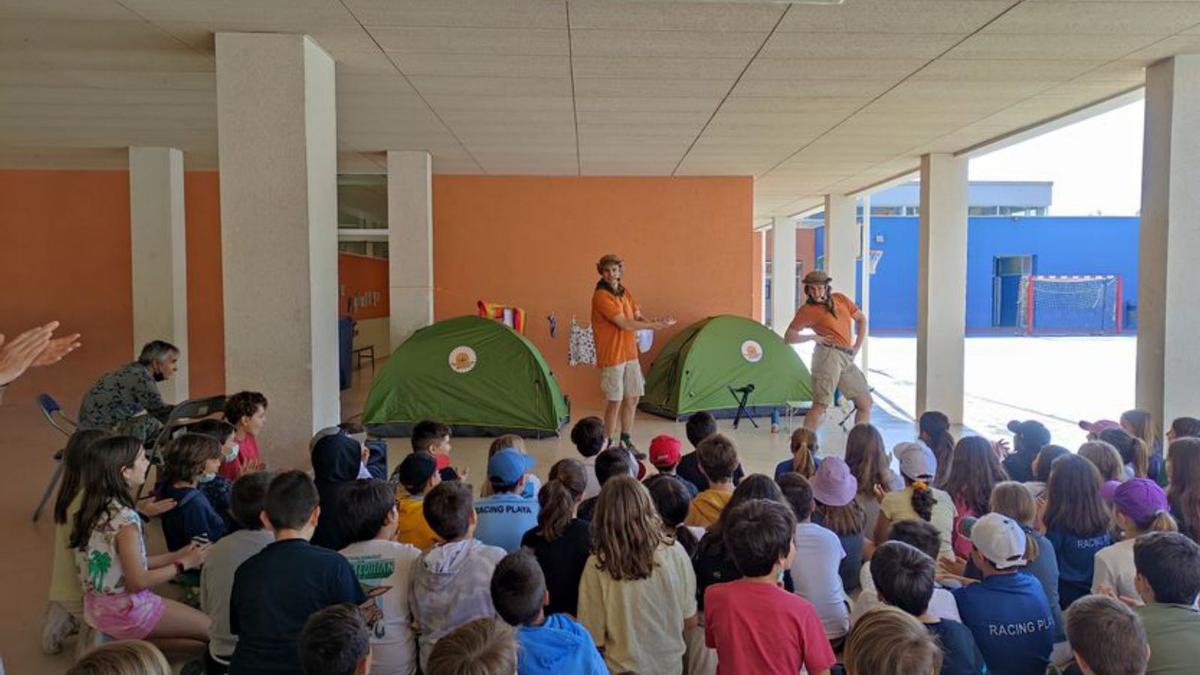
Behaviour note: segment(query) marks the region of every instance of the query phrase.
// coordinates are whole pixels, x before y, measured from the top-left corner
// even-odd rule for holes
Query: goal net
[[[1019,313],[1025,334],[1107,334],[1120,333],[1122,326],[1122,286],[1120,275],[1032,275],[1022,278]]]

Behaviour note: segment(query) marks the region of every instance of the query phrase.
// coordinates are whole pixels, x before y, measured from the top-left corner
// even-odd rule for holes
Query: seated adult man
[[[164,341],[155,340],[144,345],[137,361],[122,366],[101,376],[84,397],[80,408],[79,419],[81,427],[104,428],[135,436],[145,442],[152,442],[158,434],[173,406],[163,401],[157,383],[168,379],[175,373],[180,352],[178,348]]]

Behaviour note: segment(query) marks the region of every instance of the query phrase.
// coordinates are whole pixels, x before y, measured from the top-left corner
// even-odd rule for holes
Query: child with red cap
[[[695,498],[699,491],[696,485],[680,476],[676,473],[676,469],[681,460],[682,452],[682,444],[680,440],[670,435],[663,434],[652,439],[649,448],[648,458],[650,462],[657,470],[659,474],[671,475],[677,477],[683,484],[688,491],[690,498]]]

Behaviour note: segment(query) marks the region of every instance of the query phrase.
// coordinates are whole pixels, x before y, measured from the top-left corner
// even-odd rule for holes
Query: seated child
[[[808,479],[814,475],[820,462],[817,456],[819,449],[819,443],[816,433],[802,427],[794,430],[790,440],[790,447],[792,456],[776,465],[774,475],[776,480],[786,473],[795,472]]]
[[[430,490],[441,482],[436,460],[431,454],[423,452],[414,452],[405,457],[392,474],[392,480],[400,485],[400,489],[396,491],[396,501],[398,512],[396,538],[398,542],[412,545],[423,551],[431,549],[440,539],[428,525],[423,512],[423,497]]]
[[[969,629],[959,622],[941,619],[928,612],[929,602],[933,595],[936,564],[934,560],[913,546],[897,541],[888,541],[877,548],[870,562],[871,575],[881,600],[908,613],[919,621],[937,638],[943,652],[942,675],[982,675],[987,672],[986,664]]]
[[[847,640],[843,661],[846,675],[938,675],[942,665],[942,652],[935,638],[914,618],[907,613],[894,607],[884,605],[873,608],[856,623]]]
[[[208,418],[188,426],[188,432],[209,436],[221,444],[221,465],[223,466],[237,457],[239,450],[233,425],[223,420]],[[218,473],[213,479],[197,486],[207,496],[214,509],[225,520],[226,532],[231,532],[238,528],[230,513],[230,492],[234,481],[222,475],[218,469]]]
[[[1200,590],[1200,546],[1183,534],[1167,532],[1155,532],[1140,536],[1133,547],[1137,574],[1135,583],[1143,604],[1135,610],[1144,626],[1150,651],[1148,672],[1157,675],[1179,675],[1196,672],[1197,656],[1200,652],[1200,613],[1196,606]]]
[[[349,563],[338,553],[308,543],[320,517],[319,495],[312,479],[302,471],[287,471],[274,476],[268,488],[264,516],[274,532],[275,541],[242,563],[235,572],[230,601],[230,627],[237,640],[229,672],[245,675],[264,673],[293,673],[300,670],[300,634],[308,617],[323,608],[345,602],[361,606],[367,599]]]
[[[551,467],[548,481],[539,492],[538,501],[540,508],[537,518],[537,526],[522,535],[521,547],[530,549],[541,567],[549,591],[548,614],[565,613],[573,615],[577,613],[579,584],[590,550],[590,527],[587,521],[579,519],[576,514],[586,483],[583,464],[576,459],[562,459]]]
[[[152,588],[175,578],[187,570],[200,568],[207,556],[209,545],[190,544],[173,553],[147,557],[141,518],[133,508],[135,491],[143,484],[149,465],[141,440],[130,436],[111,436],[95,441],[91,447],[92,460],[82,471],[82,500],[72,523],[69,545],[73,551],[83,594],[84,617],[92,628],[115,639],[127,640],[183,638],[200,641],[208,639],[209,619],[205,614],[191,607],[155,594]]]
[[[228,397],[224,406],[225,421],[234,426],[234,445],[237,450],[230,450],[223,460],[219,474],[229,480],[234,481],[244,473],[265,469],[257,439],[266,423],[268,402],[265,396],[258,392],[243,391]]]
[[[879,500],[880,512],[872,540],[877,542],[883,540],[892,523],[904,520],[921,520],[932,523],[938,530],[941,543],[938,557],[953,558],[952,537],[954,520],[956,512],[951,496],[943,491],[932,487],[931,483],[937,471],[937,463],[933,452],[923,442],[898,443],[893,452],[898,463],[905,487],[901,490],[887,493]]]
[[[588,632],[568,615],[561,613],[546,615],[544,610],[549,600],[545,579],[537,561],[528,550],[521,550],[508,555],[498,563],[491,581],[491,594],[493,603],[499,616],[516,629],[518,647],[517,675],[563,675],[567,673],[583,675],[608,675],[607,667]]]
[[[414,628],[418,635],[421,672],[431,673],[429,659],[436,643],[453,630],[475,619],[494,616],[490,593],[490,580],[495,566],[506,553],[503,549],[485,544],[474,538],[477,521],[470,487],[461,481],[445,481],[436,486],[425,496],[423,507],[425,517],[434,532],[445,542],[423,553],[414,566],[410,602]]]
[[[717,519],[703,534],[691,558],[696,581],[698,608],[703,611],[705,593],[710,585],[737,580],[741,575],[728,551],[724,535],[729,524],[729,515],[732,509],[743,503],[758,499],[766,499],[787,505],[779,486],[767,476],[762,474],[751,474],[736,487],[730,500]],[[790,592],[794,591],[789,569],[785,570],[783,577],[785,589]]]
[[[1150,650],[1145,629],[1135,612],[1116,599],[1102,595],[1090,595],[1077,600],[1066,612],[1066,631],[1076,663],[1085,675],[1144,675],[1147,671],[1148,659]]]
[[[933,525],[924,521],[910,520],[897,522],[891,526],[886,541],[897,541],[911,545],[932,558],[939,553],[940,545],[939,533]],[[874,584],[869,565],[864,565],[859,576],[861,591],[855,602],[851,623],[855,623],[869,610],[881,602]],[[962,623],[955,599],[949,590],[935,583],[929,607],[930,614],[945,619]]]
[[[137,640],[119,640],[104,644],[89,651],[66,671],[66,675],[124,675],[134,673],[138,675],[172,675],[173,671],[167,659],[157,647],[148,642]]]
[[[686,436],[694,451],[683,456],[676,470],[677,475],[696,486],[698,491],[703,491],[709,489],[709,482],[700,469],[698,455],[695,449],[699,446],[701,441],[718,432],[718,427],[715,419],[707,410],[691,414],[688,418],[685,427]],[[733,475],[733,481],[735,485],[739,483],[745,475],[740,463]]]
[[[593,416],[579,419],[571,429],[570,438],[582,458],[588,481],[587,488],[583,494],[584,501],[595,497],[600,493],[600,485],[595,472],[595,466],[597,455],[607,447],[608,440],[605,434],[603,420]]]
[[[422,671],[428,675],[512,675],[518,671],[517,645],[512,629],[500,619],[488,617],[474,620],[463,625],[448,634],[441,640],[428,657],[429,667]]]
[[[828,674],[836,660],[814,608],[804,599],[778,588],[778,579],[792,563],[797,551],[794,542],[795,519],[787,506],[770,500],[756,499],[735,506],[729,514],[725,537],[729,552],[743,578],[713,585],[705,591],[705,640],[718,654],[718,673],[798,673],[802,666],[812,675]]]
[[[690,482],[676,474],[676,469],[681,459],[681,443],[677,438],[663,434],[655,437],[650,443],[648,457],[650,462],[657,470],[659,475],[669,475],[677,478],[687,491],[690,499],[696,498],[698,491],[697,487]]]
[[[683,524],[690,507],[691,497],[682,478],[668,474],[656,474],[646,479],[643,483],[648,490],[663,524],[664,530],[682,544],[690,557],[694,553],[701,538],[706,531],[702,528],[692,528]],[[650,452],[653,454],[653,444]]]
[[[1076,599],[1089,593],[1093,581],[1096,553],[1112,543],[1110,532],[1112,517],[1100,493],[1102,483],[1098,469],[1088,460],[1078,455],[1067,455],[1054,460],[1046,495],[1046,504],[1042,518],[1046,538],[1054,547],[1059,569],[1059,604],[1064,611]]]
[[[857,481],[847,465],[841,458],[830,457],[823,460],[810,481],[814,504],[811,519],[813,523],[829,530],[837,536],[845,553],[839,565],[839,573],[845,593],[849,595],[860,588],[859,576],[862,565],[862,558],[866,513],[855,498],[858,490]]]
[[[397,510],[392,487],[383,480],[358,480],[343,492],[341,510],[342,528],[351,543],[340,551],[350,563],[360,584],[368,591],[383,617],[371,626],[370,635],[373,669],[377,673],[410,675],[416,671],[417,659],[415,637],[412,630],[409,599],[413,565],[422,552],[414,546],[393,541],[397,522]]]
[[[262,514],[265,509],[267,490],[274,475],[265,471],[244,474],[233,485],[230,494],[232,516],[238,526],[237,530],[225,536],[211,548],[200,578],[200,608],[212,619],[206,660],[209,675],[227,672],[237,641],[237,636],[231,631],[229,606],[235,572],[242,563],[259,552],[274,540],[272,532],[264,528]]]
[[[522,437],[515,434],[504,434],[493,440],[489,447],[488,454],[488,460],[503,448],[511,448],[524,455],[528,454]],[[524,498],[535,499],[542,485],[541,481],[534,473],[526,473],[525,478],[525,486],[521,493]],[[487,497],[494,494],[491,482],[487,481],[481,486],[480,497]]]
[[[837,648],[849,629],[849,612],[839,572],[840,563],[846,555],[838,538],[832,531],[811,522],[811,516],[814,506],[812,490],[808,482],[801,474],[792,472],[785,475],[778,481],[784,497],[794,514],[796,521],[794,536],[795,557],[789,566],[796,593],[810,602],[820,618],[826,636]]]
[[[182,549],[193,540],[212,542],[219,540],[225,534],[225,521],[213,507],[204,493],[196,487],[215,478],[221,462],[221,446],[212,438],[201,434],[184,433],[166,442],[163,448],[163,465],[156,497],[160,499],[174,499],[177,506],[161,516],[162,527],[168,550],[175,551]]]
[[[423,420],[415,424],[411,432],[411,442],[413,452],[427,452],[435,457],[441,480],[453,480],[466,479],[466,471],[461,474],[450,465],[451,440],[451,431],[450,427],[439,422],[428,420]]]
[[[594,472],[599,485],[603,486],[611,478],[624,475],[631,475],[633,468],[631,456],[627,451],[621,448],[608,448],[595,457]],[[591,522],[598,499],[598,495],[581,501],[577,514],[578,518]]]
[[[1100,550],[1095,556],[1092,592],[1099,593],[1104,586],[1113,590],[1119,596],[1137,598],[1137,592],[1134,582],[1136,575],[1133,550],[1137,537],[1151,531],[1173,532],[1178,530],[1170,513],[1166,494],[1155,482],[1147,478],[1134,478],[1122,483],[1106,483],[1101,491],[1106,500],[1113,505],[1114,521],[1123,535],[1122,540]]]
[[[305,623],[300,635],[300,661],[304,675],[367,675],[372,671],[374,655],[367,627],[358,608],[353,605],[346,603],[331,606],[312,614]],[[381,670],[390,673],[403,671]]]
[[[1023,572],[1032,547],[1030,538],[1016,521],[997,513],[989,513],[975,521],[965,521],[963,530],[973,545],[971,557],[984,576],[983,581],[966,585],[953,591],[963,623],[970,629],[991,673],[998,675],[1019,675],[1043,672],[1049,663],[1054,641],[1054,619],[1045,594],[1036,578]]]
[[[733,476],[739,465],[738,455],[732,441],[719,433],[702,440],[696,450],[701,471],[705,476],[708,487],[698,494],[692,502],[685,524],[698,527],[707,527],[715,522],[732,495],[734,488]]]
[[[320,437],[313,445],[311,453],[314,481],[320,496],[320,509],[317,527],[311,539],[311,544],[337,551],[349,543],[348,535],[341,526],[340,513],[342,502],[342,494],[359,480],[364,460],[364,448],[358,441],[343,433],[334,433]]]
[[[682,675],[685,650],[684,632],[696,625],[695,577],[684,548],[665,534],[646,489],[631,476],[618,476],[609,480],[602,489],[592,523],[594,548],[581,577],[578,620],[588,631],[612,672],[632,671],[660,675]]]
[[[1051,468],[1054,460],[1063,455],[1070,454],[1069,450],[1061,446],[1051,444],[1043,447],[1036,456],[1032,465],[1033,480],[1022,483],[1031,493],[1035,499],[1042,496],[1046,490]]]
[[[502,448],[488,460],[488,479],[494,492],[492,496],[482,498],[475,502],[474,508],[477,519],[476,538],[485,544],[502,548],[508,553],[520,549],[522,536],[529,530],[537,526],[539,505],[536,499],[524,497],[523,493],[527,475],[534,465],[534,459],[512,448]]]

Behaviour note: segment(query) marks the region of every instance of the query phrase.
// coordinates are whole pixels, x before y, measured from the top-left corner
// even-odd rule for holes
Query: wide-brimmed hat
[[[822,460],[810,482],[813,496],[819,502],[828,506],[839,507],[847,505],[855,498],[857,491],[857,480],[843,459],[835,457],[827,457]]]
[[[824,270],[814,270],[807,273],[801,282],[805,285],[817,285],[830,283],[832,279]]]

